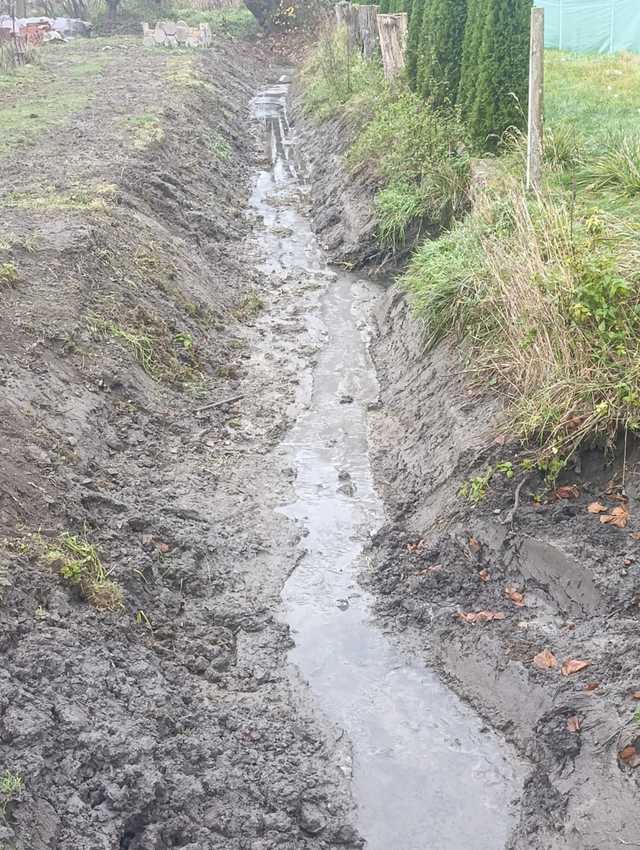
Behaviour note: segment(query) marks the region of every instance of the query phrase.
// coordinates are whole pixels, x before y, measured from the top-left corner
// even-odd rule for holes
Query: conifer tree
[[[422,24],[426,5],[431,1],[429,0],[412,0],[409,22],[408,38],[405,63],[408,79],[412,88],[416,88],[420,38],[422,30]]]
[[[463,41],[460,80],[457,102],[464,117],[468,115],[472,107],[478,81],[479,57],[483,33],[483,26],[486,19],[486,0],[468,0],[467,9],[467,16]]]
[[[481,43],[478,52],[475,87],[470,85],[469,74],[473,74],[473,68],[467,71],[467,80],[462,89],[473,93],[471,97],[465,96],[467,114],[463,116],[467,123],[471,136],[480,147],[494,150],[505,130],[513,126],[520,128],[525,127],[527,111],[530,14],[532,0],[482,0],[484,19],[477,22],[482,28]]]
[[[457,98],[460,80],[460,69],[467,11],[467,0],[429,0],[423,16],[418,52],[417,71],[417,90],[437,106],[447,103],[454,104]]]

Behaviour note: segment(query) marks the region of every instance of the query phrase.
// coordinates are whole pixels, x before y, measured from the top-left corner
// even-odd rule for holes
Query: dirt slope
[[[528,469],[526,452],[503,432],[504,415],[498,400],[480,389],[470,387],[464,376],[464,352],[445,344],[425,353],[420,325],[413,317],[403,294],[392,286],[379,315],[379,334],[372,347],[381,388],[379,409],[371,413],[370,438],[376,483],[385,501],[387,520],[371,551],[372,567],[362,580],[377,594],[379,615],[405,645],[420,653],[531,761],[532,769],[521,802],[521,822],[509,845],[516,850],[611,850],[639,839],[638,774],[617,754],[634,744],[640,753],[640,722],[634,719],[638,678],[640,579],[637,449],[628,444],[625,488],[630,500],[622,499],[621,457],[606,460],[600,452],[586,453],[550,488],[538,471]],[[332,124],[319,128],[303,125],[316,196],[322,207],[315,226],[333,247],[335,260],[366,260],[375,251],[354,255],[352,244],[372,244],[371,195],[352,205],[353,191],[362,193],[361,175],[351,176],[340,164],[350,139]],[[607,508],[606,517],[622,504],[631,514],[620,529],[586,510],[596,498]],[[532,659],[547,648],[558,666],[538,670]],[[485,623],[464,622],[459,615],[485,611],[500,617]],[[589,661],[582,669],[564,676],[560,668],[566,660]],[[475,492],[481,496],[477,506],[460,492]],[[333,236],[340,231],[349,235],[342,243]]]
[[[202,55],[145,51],[131,38],[52,47],[34,74],[7,94],[18,126],[27,93],[35,124],[1,138],[0,327],[0,564],[6,588],[0,610],[2,661],[0,682],[0,794],[5,817],[0,825],[0,846],[17,850],[115,850],[316,848],[360,845],[348,822],[350,799],[332,759],[329,732],[318,726],[284,669],[288,632],[275,618],[281,586],[299,556],[297,531],[273,510],[288,494],[289,472],[279,466],[272,450],[289,422],[297,377],[295,359],[284,363],[284,352],[266,355],[262,341],[280,315],[261,310],[271,304],[270,282],[254,269],[253,223],[245,212],[252,172],[265,147],[260,128],[249,122],[248,104],[269,63],[253,45],[219,45]],[[38,74],[50,79],[49,91],[80,100],[58,100],[54,121],[47,112]],[[95,590],[82,571],[96,568],[96,556],[104,567]]]

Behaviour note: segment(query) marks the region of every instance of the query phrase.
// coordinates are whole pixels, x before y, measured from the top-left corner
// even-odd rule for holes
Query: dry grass
[[[471,373],[494,380],[504,393],[510,414],[510,425],[524,440],[540,440],[545,452],[568,454],[587,438],[614,439],[620,428],[640,429],[640,292],[638,288],[640,250],[632,223],[600,217],[578,219],[569,196],[546,194],[532,201],[515,178],[505,178],[499,190],[488,190],[479,197],[473,214],[439,243],[427,243],[416,253],[404,282],[426,324],[431,344],[446,333],[455,332],[471,342]]]

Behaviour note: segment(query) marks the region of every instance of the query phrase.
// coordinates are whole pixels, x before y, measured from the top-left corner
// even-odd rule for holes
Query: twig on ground
[[[507,515],[503,521],[503,524],[509,524],[513,525],[513,520],[516,513],[518,509],[520,500],[520,494],[523,487],[525,483],[529,480],[529,476],[525,475],[518,485],[515,491],[514,503],[512,508]]]
[[[240,394],[225,399],[213,402],[196,409],[195,413],[199,413],[209,409],[211,409],[223,406],[226,404],[230,404],[240,400],[244,398],[246,394]]]

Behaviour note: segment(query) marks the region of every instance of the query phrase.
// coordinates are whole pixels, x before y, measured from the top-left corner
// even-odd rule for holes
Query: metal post
[[[543,149],[543,101],[544,79],[544,8],[533,8],[531,14],[529,85],[527,162],[527,179],[526,184],[528,190],[539,191],[542,179]]]

